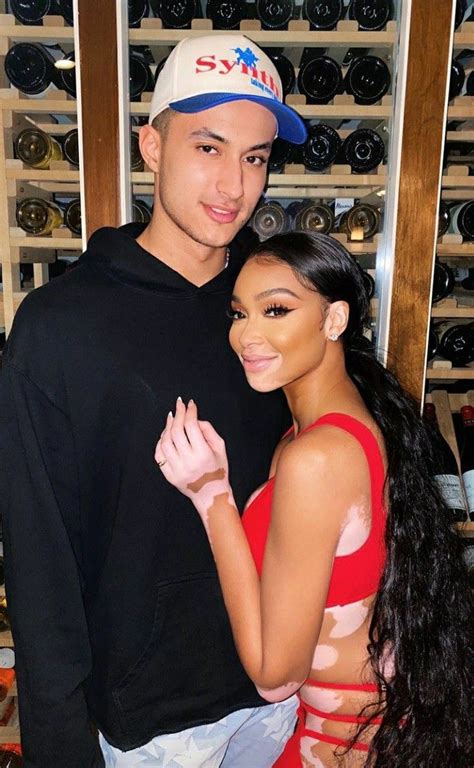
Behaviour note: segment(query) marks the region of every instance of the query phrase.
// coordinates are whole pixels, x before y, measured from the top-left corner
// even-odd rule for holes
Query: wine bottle
[[[73,129],[63,136],[62,147],[65,159],[74,166],[79,167],[79,138],[77,129]]]
[[[128,26],[131,28],[139,27],[143,19],[149,16],[150,9],[148,0],[128,0]]]
[[[435,404],[426,403],[424,409],[425,420],[428,432],[431,438],[434,452],[436,469],[434,478],[440,490],[444,501],[449,511],[451,522],[458,522],[466,520],[467,515],[465,502],[457,465],[456,459],[448,443],[440,431],[437,421]]]
[[[472,268],[468,268],[468,273],[467,277],[463,278],[461,282],[462,287],[466,290],[470,291],[474,291],[474,269]]]
[[[67,204],[64,211],[64,222],[70,231],[79,236],[82,234],[81,219],[81,208],[79,199],[74,199]]]
[[[156,85],[157,80],[168,58],[168,56],[166,56],[161,59],[160,60],[157,65],[154,74],[154,84]]]
[[[309,21],[311,30],[326,31],[334,29],[337,25],[338,21],[344,16],[344,8],[342,0],[304,0],[302,10],[302,15],[305,20]]]
[[[132,171],[143,171],[144,165],[144,161],[140,151],[138,134],[134,132],[131,132],[130,141],[131,141],[130,150],[130,166]]]
[[[451,63],[449,90],[448,98],[451,100],[455,98],[461,94],[465,80],[465,71],[461,62],[457,59],[453,59]]]
[[[474,201],[469,201],[458,204],[451,209],[451,220],[450,231],[460,234],[464,241],[474,241]]]
[[[455,12],[455,16],[454,29],[458,29],[465,17],[467,8],[467,0],[456,0]]]
[[[4,65],[6,74],[12,85],[27,95],[37,95],[43,93],[50,85],[56,81],[55,60],[51,53],[45,46],[34,43],[17,43],[10,48],[5,56]]]
[[[293,162],[295,145],[283,139],[276,138],[273,143],[271,152],[268,163],[270,172],[275,173],[279,173],[284,169],[285,165]]]
[[[137,223],[141,223],[148,224],[151,219],[151,211],[147,204],[143,200],[135,199],[132,204],[132,213],[133,221]]]
[[[348,94],[353,95],[356,103],[361,104],[370,105],[380,101],[389,89],[391,81],[390,71],[386,63],[380,58],[376,56],[368,55],[353,59],[350,65],[344,80],[345,89]]]
[[[382,29],[386,26],[387,22],[393,19],[394,12],[392,0],[351,0],[349,11],[349,19],[356,20],[361,31],[377,31]]]
[[[327,234],[332,230],[334,223],[334,213],[330,207],[322,203],[310,202],[301,206],[294,216],[294,228],[299,231],[317,232]]]
[[[137,102],[143,92],[153,90],[154,79],[149,66],[146,62],[144,56],[135,50],[131,50],[129,60],[129,79],[130,99]]]
[[[38,198],[26,198],[18,204],[16,212],[16,219],[19,226],[29,234],[37,236],[51,234],[52,230],[60,227],[63,222],[63,217],[61,209],[55,203]]]
[[[56,14],[62,15],[67,24],[73,26],[74,17],[73,6],[73,0],[53,0],[53,5],[55,8],[51,10]]]
[[[51,0],[10,0],[10,11],[19,22],[26,25],[36,25],[40,23],[45,16],[51,12]]]
[[[278,201],[268,201],[258,206],[253,215],[251,222],[251,227],[261,240],[265,240],[274,235],[279,234],[287,230],[288,226],[288,221],[285,210]]]
[[[6,607],[4,605],[0,605],[0,632],[10,631],[11,627]]]
[[[383,163],[385,152],[385,145],[383,140],[377,132],[368,128],[361,128],[350,133],[344,141],[341,148],[340,157],[342,163],[350,165],[353,173],[367,173]]]
[[[198,7],[197,0],[153,0],[152,5],[155,15],[161,19],[164,27],[174,29],[181,29],[190,28],[192,19],[198,16]]]
[[[341,147],[342,142],[338,133],[335,129],[328,125],[321,123],[308,127],[307,139],[302,148],[302,162],[309,171],[319,172],[329,167],[335,160]]]
[[[26,128],[19,133],[15,141],[15,151],[17,158],[31,167],[39,169],[49,169],[51,161],[62,160],[63,156],[61,146],[58,141],[40,129],[34,128]]]
[[[23,765],[23,760],[20,754],[12,750],[13,745],[9,744],[5,744],[0,747],[0,768],[22,768],[24,764]]]
[[[342,74],[340,66],[335,60],[328,56],[324,55],[317,55],[306,61],[300,68],[298,76],[298,89],[301,94],[305,95],[309,104],[322,104],[329,103],[340,90],[342,82]]]
[[[448,207],[445,202],[441,200],[438,213],[438,238],[443,236],[448,230],[450,225],[451,219],[450,212]]]
[[[343,213],[337,222],[337,230],[346,234],[349,240],[365,240],[371,238],[378,232],[380,223],[380,215],[377,209],[368,204],[359,203],[355,205],[347,211]]]
[[[374,295],[375,291],[375,281],[371,274],[369,274],[366,270],[362,270],[362,275],[368,300],[370,301]]]
[[[275,66],[282,82],[282,88],[284,97],[290,93],[292,93],[294,89],[296,77],[293,65],[289,59],[281,53],[275,53],[268,49],[264,50]]]
[[[461,407],[461,413],[463,424],[463,442],[461,452],[461,469],[466,497],[469,516],[471,520],[474,520],[474,408],[468,405]]]
[[[292,19],[295,11],[295,0],[256,0],[256,16],[260,21],[263,29],[268,30],[283,30],[288,28],[289,21]]]
[[[247,17],[247,5],[245,0],[226,0],[224,3],[219,0],[208,0],[206,7],[206,14],[207,18],[211,19],[213,24],[213,28],[227,30],[239,28],[240,22]]]
[[[430,327],[428,337],[427,357],[428,361],[432,360],[438,352],[438,347],[439,343],[437,333],[431,325]]]
[[[432,297],[432,303],[436,303],[450,295],[454,288],[455,278],[452,269],[446,264],[436,260],[435,264],[434,273]]]
[[[76,81],[75,56],[74,51],[72,53],[60,55],[61,65],[56,64],[55,71],[55,84],[61,89],[65,91],[74,98],[77,98]]]
[[[470,324],[455,324],[447,328],[440,337],[439,348],[439,354],[452,363],[454,367],[463,367],[474,361],[474,331]],[[446,327],[442,323],[441,328]]]

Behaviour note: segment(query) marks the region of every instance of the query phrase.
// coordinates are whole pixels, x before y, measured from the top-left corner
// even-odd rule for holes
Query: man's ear
[[[140,128],[139,137],[139,145],[142,156],[146,164],[152,172],[159,173],[160,159],[163,139],[160,133],[150,125],[145,125]]]

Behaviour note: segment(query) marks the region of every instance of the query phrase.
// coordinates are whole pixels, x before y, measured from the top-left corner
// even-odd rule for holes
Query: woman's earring
[[[337,341],[339,337],[340,336],[336,333],[331,333],[328,338],[332,341]]]

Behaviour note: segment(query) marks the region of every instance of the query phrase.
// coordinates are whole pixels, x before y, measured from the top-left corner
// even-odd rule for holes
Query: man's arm
[[[0,377],[0,492],[4,532],[6,589],[16,657],[21,733],[25,768],[102,768],[104,764],[97,738],[91,728],[82,686],[91,669],[91,656],[81,588],[79,499],[72,433],[67,415],[34,383],[8,359]]]

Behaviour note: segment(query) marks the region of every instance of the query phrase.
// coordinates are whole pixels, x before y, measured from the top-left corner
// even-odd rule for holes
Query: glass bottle
[[[340,156],[342,163],[350,165],[353,173],[367,173],[383,163],[385,152],[385,145],[383,140],[377,132],[368,128],[362,128],[352,132],[347,136],[342,145]]]
[[[132,203],[132,218],[133,222],[138,223],[148,224],[151,219],[151,211],[147,204],[143,200],[135,199]]]
[[[451,448],[439,429],[435,405],[427,402],[424,407],[425,422],[433,445],[436,466],[434,479],[438,486],[445,503],[449,511],[451,522],[458,522],[466,520],[467,515],[464,497],[456,459]]]
[[[275,53],[270,50],[272,49],[266,49],[265,52],[272,61],[276,68],[282,82],[283,95],[284,97],[290,93],[292,93],[294,89],[296,77],[293,65],[289,59],[281,53]]]
[[[128,24],[130,28],[134,28],[139,27],[143,19],[149,16],[150,9],[148,0],[128,0]]]
[[[450,295],[454,289],[455,279],[452,269],[446,264],[436,260],[435,264],[434,273],[432,297],[432,303],[436,303]]]
[[[321,203],[310,202],[301,206],[294,218],[294,229],[301,231],[316,232],[324,234],[328,234],[332,230],[334,223],[334,215],[333,211],[329,206]]]
[[[206,14],[207,18],[211,19],[213,24],[213,29],[225,29],[227,30],[239,28],[240,22],[247,17],[247,5],[245,0],[225,0],[222,2],[219,0],[208,0],[206,8]]]
[[[61,160],[63,158],[61,146],[58,141],[41,130],[36,128],[26,128],[19,133],[15,141],[15,152],[17,157],[23,162],[31,167],[41,169],[45,169],[49,168],[52,161]]]
[[[438,238],[442,237],[448,230],[450,225],[451,219],[449,208],[443,200],[441,200],[440,203],[438,215]]]
[[[129,61],[129,77],[130,99],[137,102],[144,91],[153,91],[153,86],[154,78],[144,56],[135,50],[131,50]]]
[[[54,64],[55,60],[49,51],[42,45],[35,43],[15,43],[8,51],[5,57],[4,64],[6,75],[13,86],[23,93],[30,95],[37,95],[43,93],[56,79]]]
[[[364,31],[377,31],[382,29],[386,26],[387,22],[393,19],[394,11],[392,0],[351,0],[349,11],[349,18],[358,22],[359,30]]]
[[[36,25],[40,23],[45,16],[51,12],[51,0],[9,0],[10,11],[19,22],[26,25]]]
[[[329,167],[336,159],[341,147],[342,142],[338,133],[335,129],[328,125],[320,123],[308,127],[308,135],[302,149],[302,160],[306,168],[311,171],[318,172],[322,171]]]
[[[474,241],[474,201],[467,201],[459,204],[451,208],[451,220],[450,231],[460,234],[464,241]]]
[[[130,166],[132,171],[143,171],[144,165],[144,161],[140,151],[138,134],[132,131],[130,138],[131,143],[130,148]]]
[[[340,90],[342,83],[342,74],[340,66],[335,60],[328,56],[324,55],[317,55],[301,64],[298,76],[298,89],[301,94],[305,95],[309,104],[324,104],[329,103]]]
[[[346,74],[344,82],[345,89],[348,94],[353,95],[356,103],[368,105],[374,104],[382,99],[389,89],[391,81],[390,71],[386,63],[380,58],[376,56],[368,55],[353,59]]]
[[[74,166],[79,167],[79,138],[77,129],[73,129],[63,136],[62,146],[65,159]]]
[[[338,231],[346,234],[349,240],[365,240],[371,238],[379,231],[380,219],[380,215],[378,210],[369,204],[361,203],[355,205],[347,211],[343,213],[338,222]]]
[[[259,19],[264,30],[284,30],[288,28],[289,21],[292,19],[295,11],[295,0],[256,0],[256,16]]]
[[[451,63],[449,90],[448,98],[451,100],[457,97],[461,94],[465,80],[465,71],[461,62],[454,58]]]
[[[74,199],[67,204],[64,211],[64,222],[70,231],[79,236],[82,234],[81,219],[81,207],[79,199]]]
[[[192,19],[201,15],[198,8],[197,0],[152,0],[151,4],[156,16],[161,19],[165,28],[179,29],[190,28]]]
[[[55,229],[61,226],[63,222],[63,217],[61,209],[55,203],[38,198],[26,198],[17,205],[16,217],[18,225],[27,233],[35,236],[48,235]]]
[[[71,62],[75,65],[68,68],[59,68],[57,71],[56,80],[58,87],[66,91],[72,98],[77,98],[76,77],[75,60],[75,56],[74,52],[72,52],[62,57],[62,60]]]
[[[440,355],[451,362],[454,367],[463,367],[474,361],[474,332],[472,324],[456,324],[447,328],[440,337],[439,350]]]
[[[305,20],[309,21],[311,30],[326,31],[334,29],[337,25],[338,21],[344,16],[344,8],[342,0],[304,0],[302,10],[302,16]]]
[[[272,148],[268,163],[269,167],[269,172],[274,173],[279,173],[284,169],[285,165],[293,162],[294,156],[294,149],[295,145],[287,141],[277,137],[272,144]]]
[[[277,201],[268,201],[258,206],[251,220],[251,227],[261,240],[265,240],[274,235],[279,234],[287,230],[288,226],[288,219],[285,211],[281,204]]]

